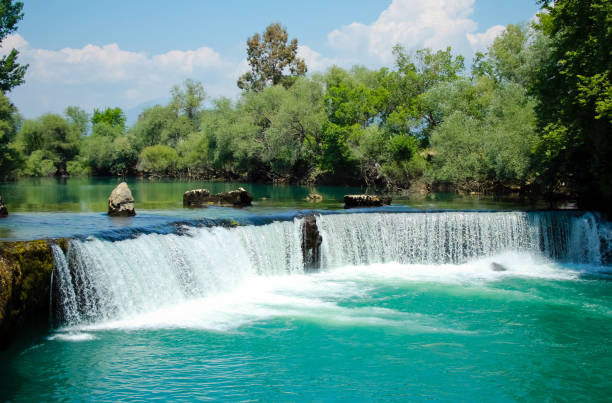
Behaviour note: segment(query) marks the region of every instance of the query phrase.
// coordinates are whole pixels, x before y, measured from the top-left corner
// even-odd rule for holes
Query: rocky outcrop
[[[121,182],[112,192],[108,201],[108,216],[122,217],[133,216],[136,214],[134,208],[134,199],[130,190],[126,182]]]
[[[206,189],[196,189],[187,191],[183,195],[183,207],[204,207],[210,204],[210,191]]]
[[[0,349],[6,347],[16,332],[26,321],[31,322],[37,320],[47,323],[49,310],[50,281],[53,268],[53,256],[49,242],[42,240],[34,241],[12,242],[0,242]],[[65,249],[65,240],[58,240],[58,244]]]
[[[306,272],[318,270],[320,268],[321,258],[320,248],[322,241],[322,237],[318,229],[316,218],[313,214],[304,218],[302,226],[303,237],[302,238],[302,249],[304,269]]]
[[[0,218],[2,218],[7,217],[8,213],[7,207],[6,206],[3,200],[1,195],[0,198]]]
[[[314,203],[320,202],[324,199],[323,198],[320,194],[316,193],[310,193],[306,198],[307,201],[310,202],[316,202]]]
[[[203,207],[211,205],[235,207],[239,207],[250,206],[253,198],[245,189],[241,187],[236,190],[227,192],[223,192],[211,195],[207,189],[196,189],[185,192],[183,196],[183,207]]]
[[[391,197],[387,196],[371,195],[360,194],[362,195],[345,195],[344,198],[345,208],[364,207],[376,207],[385,205],[389,205],[391,202]]]

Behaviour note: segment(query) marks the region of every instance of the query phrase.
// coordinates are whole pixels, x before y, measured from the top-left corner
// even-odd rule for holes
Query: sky
[[[49,112],[62,113],[68,105],[76,105],[91,113],[92,109],[119,106],[133,119],[145,106],[168,102],[170,87],[191,78],[201,81],[210,98],[225,96],[232,98],[240,94],[235,81],[249,68],[246,59],[246,39],[256,32],[262,32],[270,23],[279,22],[286,27],[290,38],[298,38],[299,55],[305,59],[309,72],[325,71],[331,64],[345,67],[360,64],[373,68],[393,66],[392,47],[399,43],[411,51],[426,47],[436,50],[451,46],[455,53],[462,54],[469,60],[475,51],[485,49],[507,24],[529,21],[539,11],[535,0],[310,0],[306,2],[227,0],[222,1],[200,0],[120,0],[89,1],[77,0],[24,0],[24,19],[20,22],[16,33],[4,39],[0,48],[0,56],[16,47],[20,52],[19,62],[30,64],[23,84],[8,95],[24,117],[33,118]]]

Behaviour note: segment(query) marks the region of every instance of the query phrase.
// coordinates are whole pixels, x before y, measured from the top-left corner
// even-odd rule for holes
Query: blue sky
[[[290,37],[297,37],[300,44],[300,55],[305,58],[310,71],[322,71],[334,63],[347,68],[354,64],[363,64],[371,67],[392,66],[391,48],[399,42],[412,51],[426,46],[437,49],[449,46],[469,58],[475,50],[484,49],[506,24],[530,20],[538,10],[535,0],[351,0],[294,2],[274,0],[270,1],[141,1],[25,0],[25,17],[15,35],[6,39],[0,52],[16,47],[22,52],[20,61],[30,63],[25,84],[13,90],[9,96],[25,117],[34,117],[46,112],[61,112],[69,105],[77,105],[90,112],[94,107],[119,106],[135,114],[145,105],[166,100],[171,86],[189,78],[200,80],[211,97],[237,95],[236,78],[247,69],[245,43],[247,37],[264,29],[270,22],[280,22],[287,27]]]

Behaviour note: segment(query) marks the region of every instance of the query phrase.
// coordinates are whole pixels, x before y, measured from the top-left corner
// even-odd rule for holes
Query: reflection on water
[[[157,180],[138,178],[126,179],[136,200],[136,208],[142,210],[163,210],[182,209],[182,194],[189,189],[205,188],[214,193],[233,190],[241,186],[254,195],[254,208],[329,209],[341,209],[344,194],[369,192],[362,188],[333,186],[303,186],[217,182],[203,181]],[[10,212],[106,212],[108,197],[115,186],[123,180],[119,178],[35,178],[0,183],[0,192],[8,206]],[[394,195],[394,204],[408,205],[420,209],[508,209],[525,208],[524,202],[511,198],[499,198],[488,196],[465,196],[438,193],[425,196],[403,196],[399,194]],[[317,203],[306,202],[306,196],[313,192],[321,194],[324,201]]]
[[[113,188],[123,180],[119,178],[35,178],[0,183],[0,192],[8,207],[10,217],[0,220],[0,239],[7,240],[63,237],[77,235],[86,235],[129,227],[148,228],[182,220],[220,219],[235,220],[246,217],[289,215],[299,210],[337,210],[343,208],[343,196],[347,194],[373,192],[362,188],[334,186],[305,186],[170,180],[152,180],[140,178],[127,179],[135,200],[137,214],[135,218],[110,219],[106,214],[108,198]],[[506,209],[521,210],[544,206],[527,206],[518,199],[483,196],[464,196],[438,193],[425,196],[409,196],[398,194],[393,195],[393,208],[425,210],[433,209],[488,210]],[[201,209],[185,209],[182,205],[182,196],[185,191],[204,187],[214,193],[233,190],[241,186],[254,195],[253,206],[242,209],[212,207]],[[324,198],[318,203],[308,202],[305,197],[310,193],[318,193]]]

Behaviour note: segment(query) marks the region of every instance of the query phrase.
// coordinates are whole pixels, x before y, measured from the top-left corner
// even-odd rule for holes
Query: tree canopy
[[[237,83],[238,87],[245,91],[261,91],[267,86],[280,84],[286,87],[290,86],[298,76],[302,76],[307,72],[307,67],[303,59],[297,57],[298,40],[294,38],[289,43],[287,29],[277,22],[268,26],[262,34],[256,33],[247,40],[247,60],[250,66],[251,70],[240,77]]]
[[[5,93],[11,91],[11,89],[24,83],[24,75],[29,65],[21,65],[16,61],[19,53],[16,49],[11,49],[11,51],[0,59],[0,90]],[[10,34],[14,33],[17,29],[17,23],[23,19],[23,3],[19,1],[15,2],[12,0],[0,0],[0,43]]]

